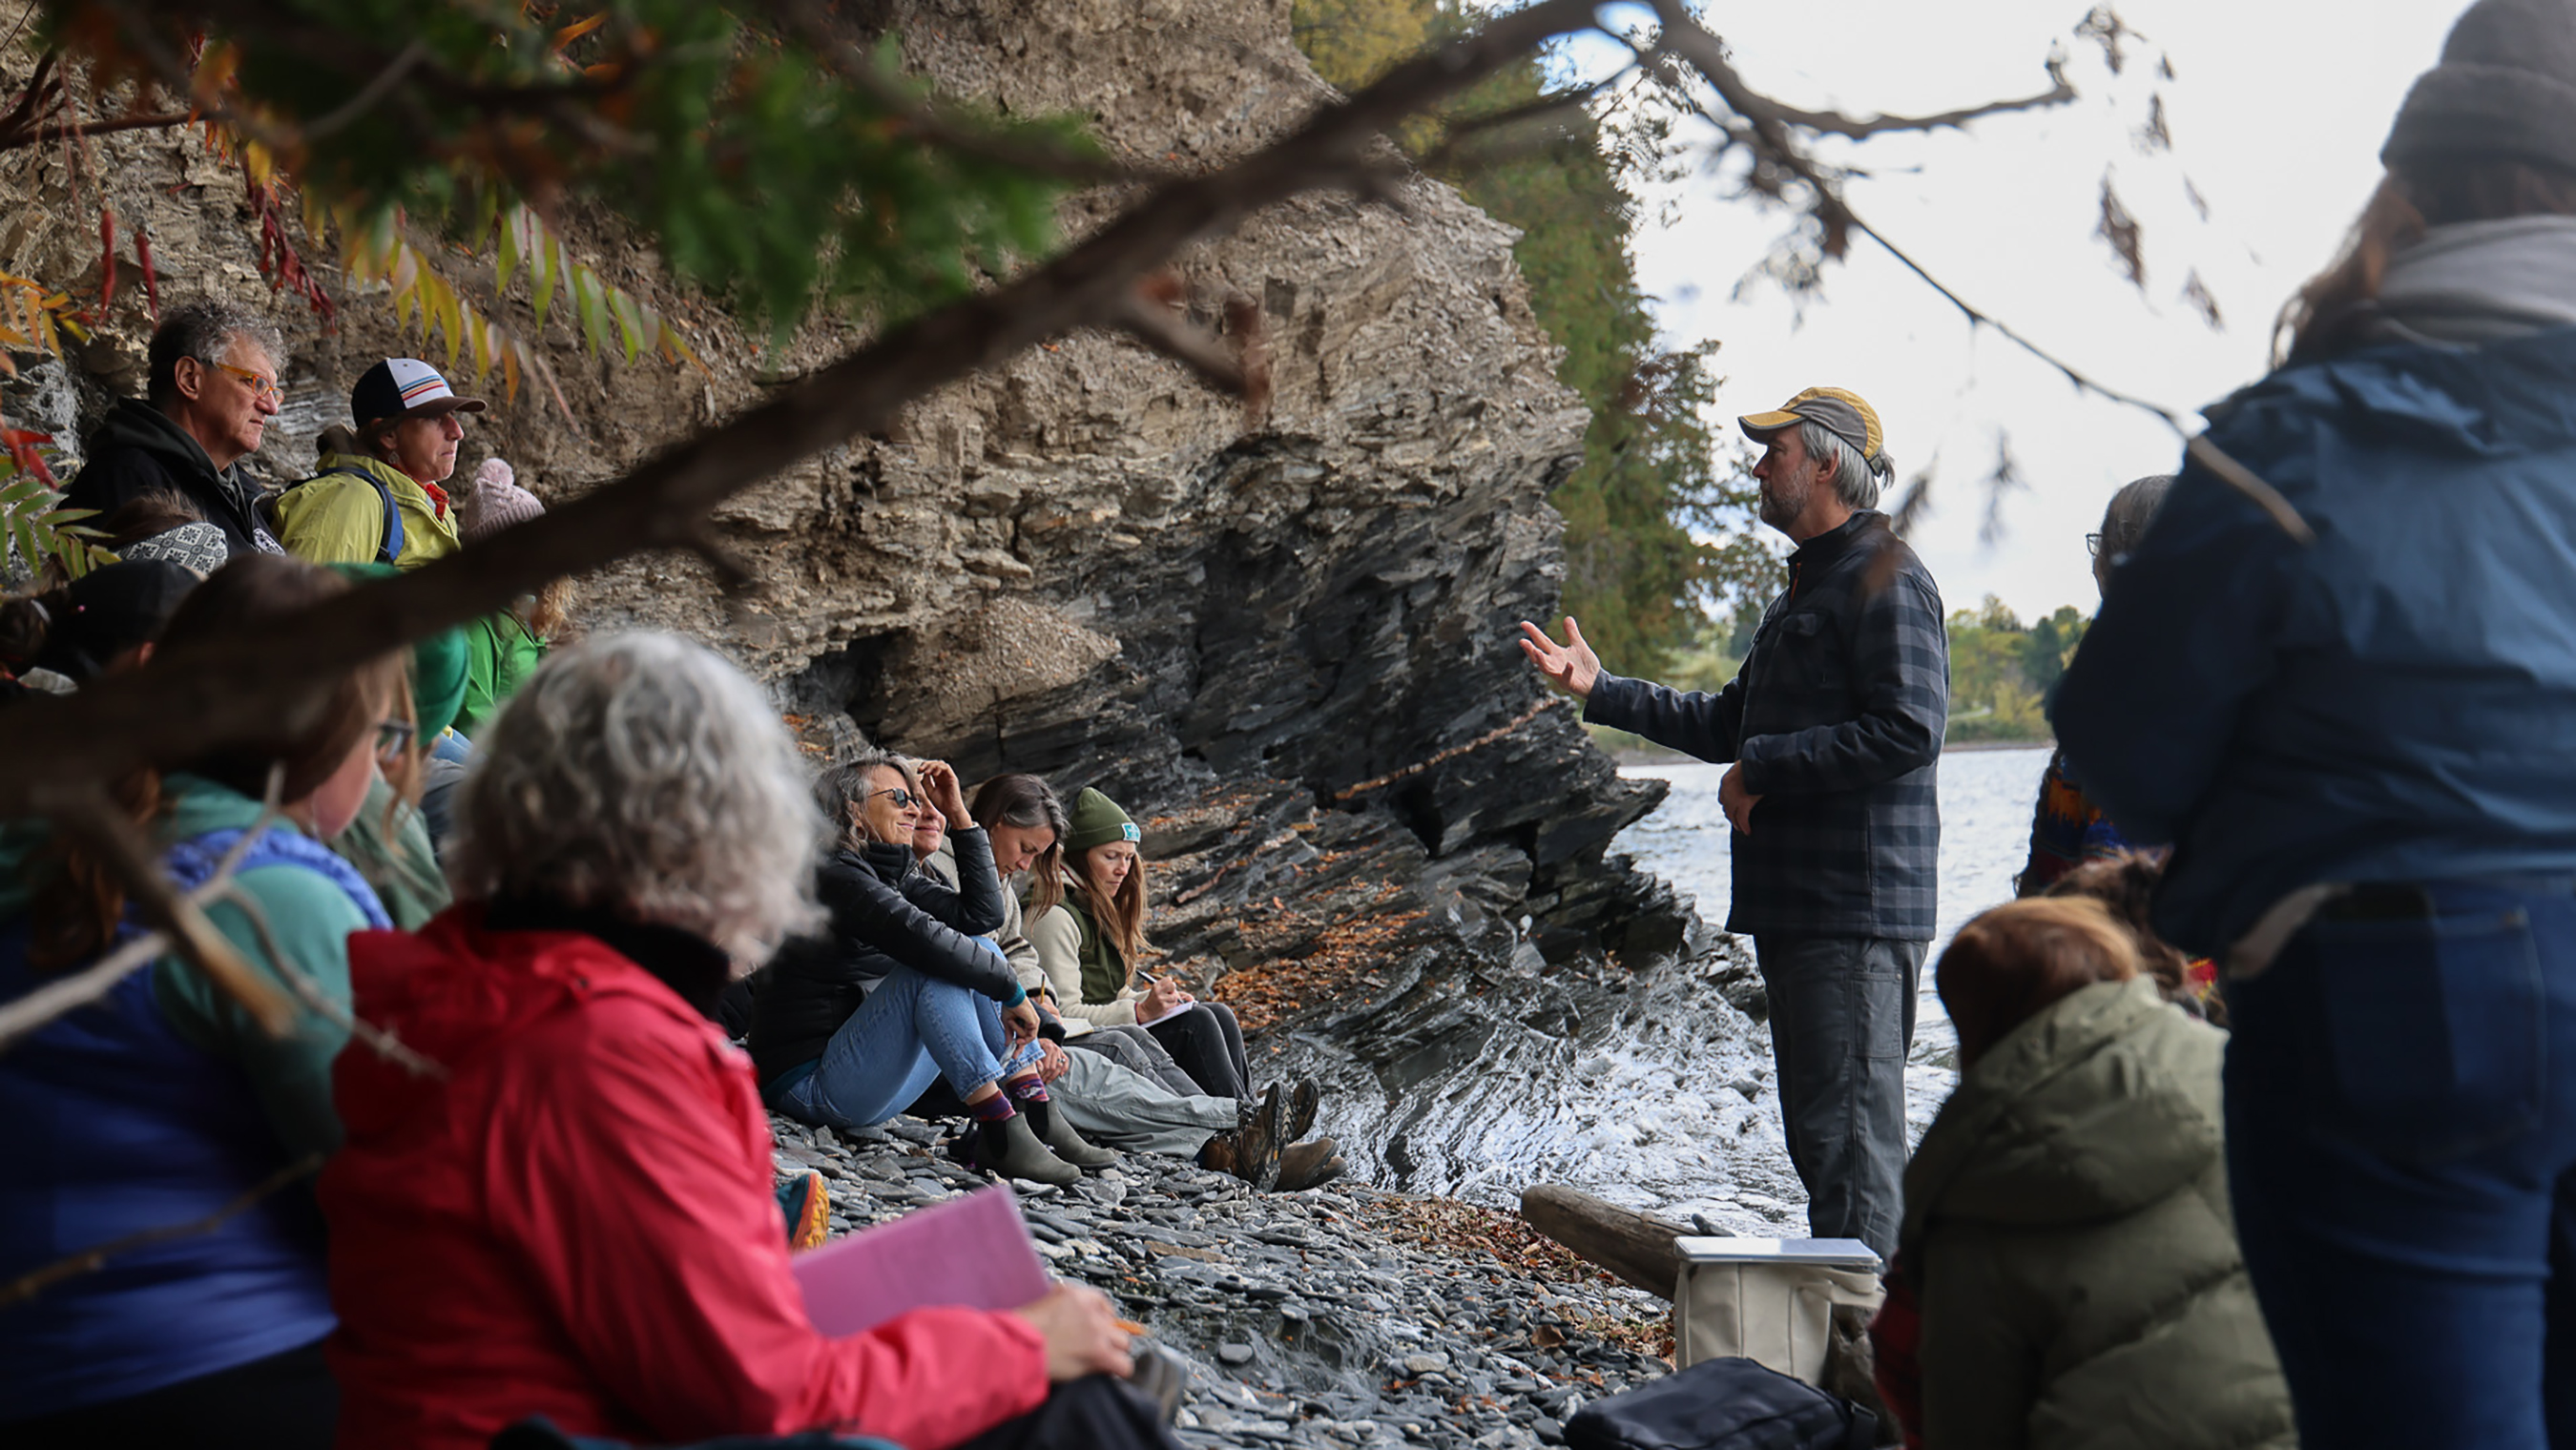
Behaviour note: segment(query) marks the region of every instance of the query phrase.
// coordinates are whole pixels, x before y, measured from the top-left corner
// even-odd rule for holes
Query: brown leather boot
[[[1274,1085],[1258,1104],[1241,1107],[1236,1130],[1213,1137],[1202,1151],[1201,1164],[1213,1170],[1228,1172],[1265,1191],[1276,1185],[1280,1169],[1283,1107],[1279,1088]]]
[[[1281,1152],[1278,1191],[1289,1192],[1310,1189],[1344,1175],[1348,1167],[1346,1160],[1338,1154],[1336,1141],[1330,1137],[1319,1137],[1289,1146]]]
[[[1312,1076],[1297,1081],[1291,1092],[1285,1134],[1287,1140],[1292,1143],[1302,1141],[1313,1133],[1320,1109],[1320,1086]]]

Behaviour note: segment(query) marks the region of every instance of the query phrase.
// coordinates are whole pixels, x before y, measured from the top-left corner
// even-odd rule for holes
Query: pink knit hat
[[[478,542],[499,530],[541,516],[545,506],[532,494],[516,485],[512,466],[499,457],[486,459],[477,469],[475,486],[460,509],[463,541]]]

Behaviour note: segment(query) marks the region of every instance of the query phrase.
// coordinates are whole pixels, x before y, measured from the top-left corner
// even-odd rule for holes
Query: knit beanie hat
[[[478,542],[507,527],[538,517],[545,511],[542,502],[531,493],[515,484],[514,470],[506,460],[491,457],[478,466],[474,488],[460,509],[462,539],[468,543]]]
[[[68,586],[35,664],[79,682],[92,679],[125,650],[158,640],[179,604],[201,581],[197,571],[165,560],[124,561],[94,569]]]
[[[1142,834],[1126,812],[1097,789],[1085,788],[1077,796],[1070,811],[1069,832],[1062,844],[1069,855],[1118,841],[1139,842]]]
[[[452,725],[465,699],[471,648],[464,630],[451,628],[417,641],[412,648],[410,676],[414,700],[416,739],[425,747]],[[397,575],[400,571],[388,563],[338,563],[329,566],[358,583]]]
[[[2479,0],[2454,24],[2438,65],[2417,79],[2399,114],[2380,156],[2385,165],[2419,168],[2446,160],[2477,159],[2520,160],[2576,173],[2576,0]]]

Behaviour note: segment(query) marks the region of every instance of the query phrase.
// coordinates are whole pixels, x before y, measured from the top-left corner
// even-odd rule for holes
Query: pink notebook
[[[1052,1278],[1035,1251],[1011,1188],[994,1186],[926,1207],[796,1257],[791,1261],[811,1322],[826,1336],[857,1334],[919,1306],[954,1306],[998,1310],[1017,1308],[1045,1295]]]

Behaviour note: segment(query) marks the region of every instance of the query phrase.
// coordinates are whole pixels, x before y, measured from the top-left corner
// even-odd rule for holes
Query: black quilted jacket
[[[863,852],[842,848],[818,871],[817,892],[832,917],[824,932],[787,943],[763,971],[752,1006],[748,1045],[762,1083],[820,1057],[833,1034],[856,1012],[875,983],[900,964],[1007,1004],[1024,995],[1007,962],[974,938],[999,928],[1006,912],[983,829],[951,831],[962,885],[953,888],[917,865],[908,847],[872,843]]]

